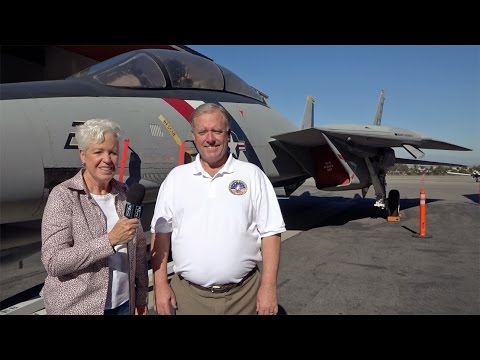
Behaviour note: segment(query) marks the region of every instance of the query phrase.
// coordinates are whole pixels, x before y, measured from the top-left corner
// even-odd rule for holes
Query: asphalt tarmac
[[[400,222],[387,222],[382,212],[374,207],[373,192],[371,188],[365,199],[354,199],[355,192],[323,193],[306,184],[290,198],[290,206],[283,206],[287,228],[304,230],[282,243],[278,285],[278,300],[283,313],[294,315],[373,314],[480,314],[480,208],[479,204],[480,184],[469,177],[455,176],[425,176],[423,184],[421,176],[388,176],[388,189],[400,190]],[[419,232],[419,192],[422,185],[426,193],[426,238],[412,237]]]
[[[383,211],[374,207],[373,188],[363,200],[359,191],[327,192],[317,190],[310,179],[288,199],[278,198],[288,231],[282,237],[281,260],[278,281],[278,300],[282,314],[297,315],[368,314],[480,314],[480,204],[480,184],[469,177],[457,176],[425,176],[424,182],[420,176],[387,176],[387,188],[400,190],[400,222],[387,222]],[[40,221],[2,226],[0,230],[0,310],[38,295],[46,275],[40,260]],[[419,230],[419,190],[422,185],[426,192],[426,238],[413,237]],[[154,204],[147,204],[141,222],[147,232]]]

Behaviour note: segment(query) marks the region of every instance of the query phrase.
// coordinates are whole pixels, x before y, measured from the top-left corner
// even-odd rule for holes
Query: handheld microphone
[[[145,195],[145,187],[138,183],[134,183],[129,189],[127,193],[127,202],[125,207],[124,216],[130,219],[135,218],[140,219],[142,214],[143,207],[141,205]],[[128,282],[129,296],[129,314],[134,314],[133,301],[130,300],[135,298],[135,287],[131,285],[130,281]],[[130,252],[127,246],[127,260],[128,268],[127,275],[129,280],[131,271],[130,266]],[[131,244],[131,242],[128,243]]]
[[[141,204],[144,198],[145,194],[145,187],[138,183],[134,183],[130,188],[127,194],[127,203],[125,207],[124,216],[130,219],[133,218],[141,218],[143,207]]]

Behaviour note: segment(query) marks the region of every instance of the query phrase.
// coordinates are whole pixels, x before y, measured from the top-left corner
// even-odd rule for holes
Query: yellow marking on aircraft
[[[177,144],[178,145],[180,146],[182,142],[182,141],[179,137],[176,132],[170,124],[163,115],[160,115],[159,118],[160,122],[164,125],[171,135]]]

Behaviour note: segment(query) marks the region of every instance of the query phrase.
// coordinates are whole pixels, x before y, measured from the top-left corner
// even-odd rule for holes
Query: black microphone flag
[[[125,207],[125,211],[124,213],[125,217],[130,218],[141,218],[143,208],[141,205],[145,195],[145,188],[142,184],[134,183],[130,188],[127,194],[127,203]]]

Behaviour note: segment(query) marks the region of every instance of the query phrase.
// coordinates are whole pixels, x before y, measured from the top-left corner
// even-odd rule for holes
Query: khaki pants
[[[256,300],[257,294],[261,281],[261,276],[258,270],[257,272],[240,286],[223,293],[212,293],[211,291],[199,289],[189,284],[186,280],[182,280],[175,274],[172,279],[170,285],[176,296],[177,306],[176,315],[256,315]]]

